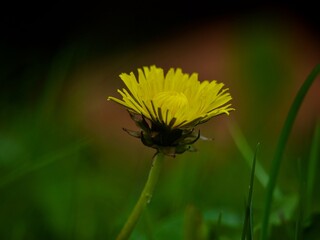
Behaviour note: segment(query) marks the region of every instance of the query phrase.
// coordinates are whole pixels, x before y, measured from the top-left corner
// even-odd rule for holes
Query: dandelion
[[[126,85],[127,89],[118,90],[123,99],[108,96],[108,99],[120,104],[127,108],[131,117],[141,130],[135,131],[123,129],[134,137],[140,138],[143,144],[149,147],[155,148],[157,151],[153,159],[153,161],[146,184],[135,206],[118,236],[116,240],[123,240],[129,238],[137,223],[142,212],[151,199],[155,185],[158,179],[161,166],[163,161],[164,155],[174,156],[181,153],[194,150],[192,144],[200,138],[200,132],[196,133],[194,131],[196,126],[207,121],[213,117],[223,114],[229,115],[230,111],[234,110],[228,102],[232,99],[227,88],[223,89],[224,84],[213,81],[198,81],[198,75],[194,73],[190,75],[183,73],[181,69],[175,69],[171,68],[165,76],[163,69],[155,66],[138,69],[138,80],[132,71],[130,74],[121,73],[120,77]]]
[[[228,92],[227,88],[223,88],[225,84],[207,80],[200,82],[198,79],[198,74],[194,73],[190,75],[182,72],[180,68],[175,69],[171,68],[165,75],[162,68],[154,66],[138,69],[138,80],[132,71],[130,74],[122,73],[120,77],[127,87],[117,91],[123,98],[108,97],[108,99],[120,104],[127,108],[131,117],[140,129],[139,131],[124,130],[134,137],[140,138],[144,145],[154,148],[158,151],[171,156],[195,149],[191,145],[200,138],[200,132],[195,133],[194,129],[198,125],[206,122],[213,117],[223,114],[229,115],[230,111],[234,110],[229,102],[232,98]]]

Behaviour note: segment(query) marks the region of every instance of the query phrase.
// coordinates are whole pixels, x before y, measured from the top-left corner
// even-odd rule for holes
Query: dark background
[[[319,32],[319,20],[315,4],[305,2],[301,4],[295,3],[253,3],[226,1],[185,1],[181,2],[169,1],[159,1],[139,3],[125,2],[120,1],[116,3],[107,1],[103,3],[93,2],[73,3],[61,1],[39,3],[14,2],[1,6],[1,41],[3,48],[12,54],[23,55],[34,51],[41,52],[49,57],[58,49],[71,41],[91,41],[102,48],[107,46],[111,49],[120,48],[123,44],[141,43],[173,32],[176,28],[202,21],[226,19],[230,18],[235,21],[245,15],[289,14],[301,21],[315,32]]]
[[[171,1],[135,2],[82,2],[55,1],[49,2],[13,2],[1,5],[0,24],[1,33],[0,44],[0,64],[2,101],[8,97],[10,101],[18,100],[22,93],[19,86],[24,88],[26,84],[21,82],[21,74],[31,67],[36,68],[44,73],[55,55],[67,46],[81,44],[86,52],[87,56],[124,52],[130,49],[135,48],[153,40],[164,39],[179,30],[180,32],[202,22],[230,20],[236,22],[244,16],[251,16],[254,22],[254,17],[269,16],[277,16],[286,15],[301,23],[315,35],[319,35],[319,21],[317,8],[314,4],[305,2],[301,4],[295,3],[253,3],[226,1],[183,1],[179,2]],[[29,83],[34,84],[41,87],[41,83]]]

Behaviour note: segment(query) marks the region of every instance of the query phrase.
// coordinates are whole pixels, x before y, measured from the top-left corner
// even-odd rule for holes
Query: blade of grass
[[[251,148],[248,143],[248,142],[240,128],[235,121],[231,124],[229,124],[229,130],[234,141],[238,149],[242,155],[249,167],[251,164],[251,162],[254,156],[253,150]],[[266,188],[267,184],[269,180],[269,177],[267,173],[261,164],[260,164],[258,160],[256,161],[255,174],[255,175],[263,187]],[[276,185],[274,195],[276,200],[280,200],[281,199],[283,194],[282,193],[278,187]]]
[[[265,201],[265,205],[263,213],[262,225],[261,234],[261,240],[267,240],[268,238],[269,226],[269,222],[272,203],[273,199],[273,195],[279,171],[284,150],[295,119],[302,103],[306,94],[319,73],[320,73],[320,64],[315,66],[315,67],[309,75],[299,90],[292,104],[286,119],[277,145],[272,163],[269,181],[268,180],[267,191]]]
[[[320,121],[318,121],[316,125],[311,146],[310,154],[307,172],[306,194],[306,217],[310,217],[312,210],[313,209],[311,209],[314,186],[315,177],[317,169],[317,160],[319,160],[319,156],[320,136]]]
[[[254,181],[256,165],[257,161],[257,152],[260,144],[258,142],[256,149],[253,159],[253,163],[252,164],[250,180],[248,197],[246,206],[245,217],[243,227],[242,236],[242,240],[248,239],[246,240],[252,240],[253,233],[252,214],[252,198]]]
[[[306,193],[306,171],[303,167],[301,159],[298,159],[298,166],[299,186],[299,202],[298,211],[297,209],[298,214],[296,222],[295,230],[294,235],[294,240],[296,240],[301,239],[302,235],[301,236],[302,230],[302,224],[304,216],[305,209]]]
[[[317,169],[317,160],[319,156],[319,152],[320,130],[320,122],[317,122],[312,139],[310,152],[308,164],[306,167],[302,166],[303,162],[299,161],[300,176],[299,201],[298,217],[297,217],[295,233],[295,240],[302,239],[303,223],[305,219],[311,219],[312,211],[312,201],[314,184],[315,176]]]

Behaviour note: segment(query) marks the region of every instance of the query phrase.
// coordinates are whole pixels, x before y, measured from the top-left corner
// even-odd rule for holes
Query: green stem
[[[135,206],[118,236],[116,239],[119,240],[124,240],[129,238],[137,223],[143,211],[150,202],[151,200],[154,189],[159,177],[160,172],[164,157],[164,154],[160,153],[157,153],[154,158],[152,166],[150,170],[148,178],[143,190]]]
[[[276,185],[276,182],[280,167],[282,158],[286,144],[288,140],[293,124],[299,110],[304,98],[315,79],[320,72],[320,64],[317,64],[305,81],[299,90],[292,104],[281,132],[280,136],[275,153],[272,163],[271,169],[270,176],[267,186],[267,190],[265,202],[265,205],[262,222],[261,236],[261,240],[268,240],[269,222],[274,190]]]

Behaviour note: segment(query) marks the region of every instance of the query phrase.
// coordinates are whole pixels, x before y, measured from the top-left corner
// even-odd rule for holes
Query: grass
[[[70,121],[77,122],[77,115],[73,118],[68,117],[68,122],[63,121],[65,109],[60,110],[61,96],[65,89],[64,83],[74,68],[74,49],[69,49],[67,53],[60,53],[49,68],[43,93],[35,103],[16,107],[16,112],[9,103],[2,103],[2,110],[0,142],[0,239],[115,239],[139,195],[151,164],[152,153],[148,150],[142,151],[135,155],[134,150],[140,144],[133,141],[133,147],[124,152],[121,144],[124,139],[110,139],[102,144],[94,135],[90,135],[78,126],[70,126]],[[313,134],[307,154],[299,158],[299,188],[286,188],[285,185],[295,185],[294,180],[279,178],[280,169],[286,147],[294,122],[304,98],[320,71],[318,64],[299,91],[281,131],[274,155],[271,170],[266,169],[262,142],[258,151],[253,151],[249,143],[251,138],[245,135],[244,130],[234,121],[228,126],[235,145],[225,146],[219,145],[219,140],[199,143],[199,152],[185,154],[173,159],[166,159],[162,172],[151,203],[143,214],[130,239],[148,240],[175,239],[191,240],[226,239],[317,239],[320,235],[319,230],[319,194],[315,189],[318,183],[320,127],[319,121],[314,128]],[[23,80],[32,82],[29,76],[22,76]],[[12,116],[6,118],[5,111],[10,110]],[[133,156],[139,156],[139,160],[135,160]]]
[[[264,215],[262,224],[261,239],[266,240],[268,239],[269,225],[269,220],[271,213],[271,208],[273,199],[273,195],[283,155],[288,139],[294,123],[296,117],[304,99],[309,89],[316,78],[320,72],[320,65],[317,65],[312,71],[303,84],[297,94],[292,104],[283,127],[280,136],[275,152],[270,173],[270,178],[268,182],[265,202]]]

